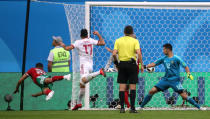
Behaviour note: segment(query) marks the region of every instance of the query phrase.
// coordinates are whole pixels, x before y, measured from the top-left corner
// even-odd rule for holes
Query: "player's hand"
[[[61,47],[65,47],[65,44],[63,42],[59,42],[59,44]]]
[[[32,97],[39,97],[37,95],[33,94],[32,93]]]
[[[15,94],[19,92],[19,89],[16,89],[13,93]]]
[[[99,32],[98,31],[94,31],[93,34],[95,35],[99,35]]]
[[[191,80],[195,79],[194,78],[189,72],[187,75],[187,79],[188,78]]]

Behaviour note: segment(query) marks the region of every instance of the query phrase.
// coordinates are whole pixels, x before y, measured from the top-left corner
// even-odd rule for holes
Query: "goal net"
[[[78,39],[80,35],[79,32],[82,28],[88,28],[91,38],[98,39],[92,34],[94,30],[98,30],[102,35],[106,43],[106,47],[113,49],[115,40],[124,35],[123,30],[126,25],[132,25],[136,36],[140,43],[140,46],[142,50],[144,64],[148,64],[163,56],[162,49],[162,45],[165,43],[172,43],[174,54],[180,56],[188,65],[194,77],[193,81],[186,78],[186,74],[182,68],[181,73],[181,79],[184,87],[190,93],[188,94],[203,106],[210,107],[210,97],[209,95],[210,89],[209,85],[210,81],[210,75],[209,71],[210,63],[210,59],[209,54],[210,50],[209,46],[210,24],[210,3],[198,3],[182,2],[167,3],[163,2],[159,3],[135,2],[86,2],[86,5],[64,5],[65,10],[68,22],[71,39],[71,43]],[[119,86],[116,82],[117,76],[117,72],[113,72],[111,70],[107,74],[107,79],[100,76],[91,81],[88,85],[86,96],[84,103],[86,103],[86,108],[95,108],[99,109],[106,108],[113,108],[117,105],[119,97],[118,96],[118,90]],[[169,89],[155,95],[146,107],[155,108],[161,108],[182,107],[183,102],[185,107],[193,107],[190,105],[183,101],[180,96],[171,89]],[[137,85],[137,90],[136,107],[138,107],[144,97],[148,92],[164,75],[164,70],[163,66],[158,66],[154,73],[147,73],[139,74],[139,82]],[[94,71],[98,70],[106,65],[111,55],[104,47],[96,47],[94,49]],[[79,73],[78,66],[78,55],[73,49],[72,53],[73,63],[72,62],[74,76]],[[72,98],[73,100],[77,98],[78,92],[73,89],[72,95],[75,94]],[[79,81],[78,76],[72,80],[75,81]],[[112,68],[113,64],[109,67]]]
[[[96,36],[93,35],[93,31],[96,30],[100,33],[105,40],[107,48],[113,49],[115,40],[124,35],[123,30],[126,25],[132,25],[136,36],[140,43],[140,46],[142,50],[143,60],[144,64],[148,64],[153,62],[163,56],[162,49],[162,45],[165,43],[171,43],[173,46],[173,52],[184,60],[189,67],[192,75],[194,76],[194,80],[187,79],[186,74],[182,68],[181,71],[181,80],[184,88],[187,89],[188,94],[196,100],[202,106],[210,107],[210,94],[209,96],[210,88],[209,86],[210,82],[210,59],[209,55],[210,49],[209,45],[210,43],[210,3],[208,2],[150,2],[86,2],[85,5],[54,3],[52,4],[59,4],[64,6],[66,17],[68,23],[70,39],[71,43],[73,43],[80,38],[80,30],[85,27],[90,33],[90,37],[98,40]],[[109,67],[109,71],[106,78],[99,76],[94,79],[86,85],[86,92],[83,104],[85,109],[112,109],[116,107],[119,102],[119,86],[117,83],[117,72],[112,71],[113,65],[112,63]],[[171,89],[169,89],[153,96],[152,100],[146,105],[146,109],[172,109],[177,106],[177,109],[195,109]],[[139,73],[139,78],[137,88],[136,107],[139,107],[139,105],[152,87],[164,76],[164,66],[158,66],[153,73],[144,72],[143,74]],[[72,50],[72,72],[73,76],[72,85],[72,106],[74,106],[78,99],[79,89],[80,71],[79,56],[77,50]],[[94,71],[97,71],[101,68],[106,66],[112,54],[107,51],[105,47],[101,47],[95,46],[93,50],[93,57],[94,63],[93,67]]]

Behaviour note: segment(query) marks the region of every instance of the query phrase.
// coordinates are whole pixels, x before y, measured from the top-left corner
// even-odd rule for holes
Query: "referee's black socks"
[[[125,91],[119,91],[119,95],[120,101],[121,109],[124,109],[124,103],[125,99],[124,101],[125,95]]]
[[[131,106],[131,110],[135,110],[135,102],[136,94],[136,90],[130,90],[130,100]]]

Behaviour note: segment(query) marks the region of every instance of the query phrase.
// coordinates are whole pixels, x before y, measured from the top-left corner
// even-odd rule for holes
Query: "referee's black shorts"
[[[138,83],[138,75],[137,70],[138,68],[136,63],[128,61],[129,62],[125,61],[120,61],[118,69],[118,77],[117,82],[121,84],[134,84]]]

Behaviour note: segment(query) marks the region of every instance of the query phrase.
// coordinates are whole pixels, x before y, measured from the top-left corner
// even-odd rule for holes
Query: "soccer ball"
[[[146,68],[146,71],[150,73],[154,72],[155,71],[155,67],[149,67],[151,68]]]

